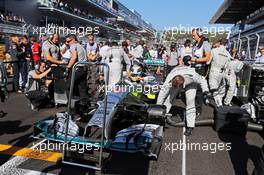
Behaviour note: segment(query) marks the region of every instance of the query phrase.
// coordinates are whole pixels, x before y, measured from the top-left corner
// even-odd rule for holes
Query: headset
[[[34,66],[36,72],[37,71],[38,71],[42,62],[40,61]]]
[[[197,34],[199,38],[202,38],[203,36],[203,30],[201,28],[197,28],[195,29]]]
[[[34,68],[36,69],[34,70],[38,72],[40,67],[42,63],[45,63],[45,67],[47,70],[48,66],[47,63],[44,61],[39,61],[35,66]]]

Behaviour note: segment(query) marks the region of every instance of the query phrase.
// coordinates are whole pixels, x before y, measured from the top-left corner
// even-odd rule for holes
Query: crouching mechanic
[[[32,110],[37,110],[41,107],[45,105],[46,105],[53,100],[54,93],[53,82],[52,80],[48,80],[47,77],[47,75],[51,72],[51,68],[48,68],[47,70],[46,64],[44,61],[40,61],[36,67],[36,69],[35,70],[31,70],[28,74],[28,82],[26,86],[26,96],[30,101]],[[50,65],[53,66],[57,66],[55,65]]]
[[[210,99],[210,95],[208,87],[207,82],[204,77],[196,73],[195,69],[188,67],[184,66],[182,67],[177,67],[173,69],[169,75],[168,75],[164,84],[160,91],[157,101],[157,104],[164,105],[167,107],[167,112],[168,114],[170,110],[175,101],[178,94],[182,88],[185,89],[186,101],[186,116],[187,128],[185,133],[183,133],[187,136],[191,136],[193,130],[195,126],[196,112],[195,99],[198,85],[200,85],[202,89],[204,96],[204,101],[205,99],[208,105]]]

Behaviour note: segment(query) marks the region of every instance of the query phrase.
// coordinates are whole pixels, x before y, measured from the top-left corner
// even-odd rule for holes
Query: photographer
[[[30,100],[31,104],[32,110],[37,110],[41,107],[52,101],[54,92],[53,87],[53,82],[52,80],[48,80],[46,79],[48,74],[51,72],[51,68],[47,68],[46,66],[47,66],[45,62],[41,61],[40,61],[36,67],[36,70],[33,70],[28,73],[28,82],[26,86],[26,97]],[[51,66],[55,66],[57,65],[53,65]]]

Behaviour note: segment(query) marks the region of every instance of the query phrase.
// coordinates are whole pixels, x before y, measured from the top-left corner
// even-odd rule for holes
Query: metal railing
[[[66,126],[66,130],[64,144],[67,144],[68,142],[68,135],[69,123],[71,115],[72,115],[71,110],[71,104],[73,95],[73,91],[75,82],[76,71],[78,67],[83,66],[91,66],[95,65],[98,66],[102,66],[106,68],[106,75],[103,76],[107,77],[104,79],[106,80],[105,84],[108,85],[109,79],[109,66],[106,64],[102,63],[82,62],[77,62],[73,67],[72,72],[70,89],[68,105],[67,110]],[[106,123],[107,107],[107,86],[105,86],[105,94],[104,105],[103,123],[100,141],[100,148],[98,166],[94,165],[90,165],[79,163],[72,162],[65,160],[65,149],[64,152],[62,160],[62,163],[75,166],[87,168],[95,170],[100,171],[102,170],[103,160],[103,149],[105,141],[105,127]]]

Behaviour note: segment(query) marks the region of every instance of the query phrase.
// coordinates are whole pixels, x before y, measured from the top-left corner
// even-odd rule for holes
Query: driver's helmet
[[[144,73],[146,73],[146,65],[138,60],[134,60],[132,65],[131,70],[132,76],[143,76]]]
[[[131,72],[132,76],[136,76],[134,77],[138,76],[141,76],[142,74],[142,67],[140,65],[136,64],[131,67]]]

